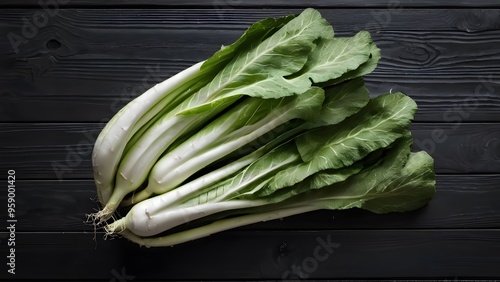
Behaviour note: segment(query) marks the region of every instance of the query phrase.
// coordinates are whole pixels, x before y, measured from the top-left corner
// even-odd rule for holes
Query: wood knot
[[[453,13],[444,18],[445,20],[450,23],[454,26],[459,30],[467,32],[476,32],[492,30],[496,30],[500,29],[500,10],[465,9],[467,10],[454,10]]]
[[[49,40],[46,44],[46,47],[50,50],[55,50],[59,49],[62,45],[58,40],[53,39]]]
[[[400,54],[399,58],[404,61],[408,64],[408,63],[420,66],[430,64],[439,54],[439,52],[429,44],[425,43],[414,42],[414,43],[403,45],[403,49]]]

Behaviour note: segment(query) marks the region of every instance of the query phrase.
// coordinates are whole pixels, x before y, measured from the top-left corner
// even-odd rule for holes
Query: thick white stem
[[[159,247],[172,246],[197,239],[199,239],[223,231],[251,224],[278,219],[294,215],[308,212],[318,210],[319,206],[296,206],[298,207],[287,208],[265,212],[234,217],[227,219],[219,220],[209,224],[199,227],[160,237],[146,238],[140,236],[128,230],[118,233],[122,236],[140,245],[150,247]]]
[[[127,206],[138,203],[137,205],[147,205],[150,213],[156,213],[160,210],[166,208],[175,203],[185,199],[194,193],[200,191],[204,188],[209,186],[223,179],[232,175],[253,162],[263,155],[265,151],[257,151],[214,171],[211,172],[183,185],[175,189],[149,199],[143,202],[137,203],[143,200],[144,200],[142,194],[144,194],[143,190],[133,196],[130,200],[126,201],[125,206]]]
[[[199,74],[201,66],[203,62],[201,62],[156,85],[129,103],[116,114],[111,121],[109,121],[98,137],[95,144],[92,158],[94,170],[94,177],[98,192],[100,202],[104,205],[110,199],[114,184],[114,177],[121,157],[124,149],[128,141],[133,135],[148,119],[141,119],[147,112],[151,119],[161,108],[157,107],[150,112],[151,108],[166,96],[169,93],[173,91],[187,81],[195,77]]]
[[[166,165],[153,168],[146,190],[153,192],[151,193],[162,194],[174,188],[196,172],[226,155],[245,145],[280,125],[288,120],[283,117],[286,113],[281,114],[283,115],[262,120],[247,130],[251,132],[238,138],[215,147],[193,158],[186,160],[181,164],[177,164],[177,166],[168,170],[161,169],[164,167],[170,167]],[[243,135],[248,132],[242,132]]]
[[[134,206],[129,212],[125,218],[126,225],[126,229],[140,236],[153,236],[172,228],[194,220],[220,212],[230,210],[260,206],[265,204],[268,202],[261,200],[235,200],[233,201],[211,203],[207,203],[199,205],[184,207],[173,207],[169,209],[162,210],[158,213],[152,215],[147,208]]]
[[[163,120],[159,120],[157,124],[143,135],[136,145],[132,147],[122,160],[117,172],[117,182],[122,181],[131,187],[131,192],[140,185],[146,178],[149,172],[165,149],[184,133],[189,126],[197,122],[197,116],[172,116]]]
[[[211,118],[223,109],[223,107],[206,110],[203,114],[181,115],[176,115],[176,111],[180,109],[175,109],[157,122],[141,136],[141,137],[129,150],[121,162],[117,172],[117,180],[127,184],[123,185],[128,192],[131,192],[138,188],[147,178],[151,170],[160,157],[169,147],[174,142],[185,133],[200,127],[203,123]],[[232,97],[225,101],[225,106],[235,102],[239,97]],[[182,104],[178,107],[182,108]]]

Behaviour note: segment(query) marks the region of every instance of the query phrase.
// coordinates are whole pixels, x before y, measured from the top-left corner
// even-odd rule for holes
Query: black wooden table
[[[427,0],[325,1],[273,0],[266,1],[210,0],[161,1],[157,0],[109,0],[104,3],[96,0],[3,0],[0,4],[0,151],[0,226],[0,278],[97,281],[187,280],[324,279],[500,279],[500,3],[496,1],[433,1]],[[141,248],[123,239],[103,240],[100,232],[94,241],[93,227],[84,223],[85,215],[98,207],[93,199],[96,194],[92,179],[90,155],[93,143],[104,122],[128,101],[156,83],[209,56],[223,44],[231,43],[253,22],[261,18],[299,12],[307,6],[316,7],[333,25],[337,35],[351,35],[362,29],[370,30],[384,57],[375,71],[365,79],[373,95],[391,91],[403,91],[415,99],[420,107],[412,129],[415,139],[415,148],[429,151],[434,158],[437,175],[437,194],[427,207],[411,213],[379,216],[360,210],[316,212],[241,228],[170,248]],[[15,223],[7,221],[8,171],[15,174]],[[15,275],[8,273],[7,258],[10,254],[10,224],[15,224]]]

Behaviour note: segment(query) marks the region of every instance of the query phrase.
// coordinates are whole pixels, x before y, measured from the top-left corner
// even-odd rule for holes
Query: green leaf
[[[411,135],[408,131],[404,138],[395,141],[386,148],[382,148],[370,153],[362,159],[347,167],[336,169],[329,169],[320,171],[291,186],[286,187],[282,187],[282,185],[266,185],[266,187],[258,191],[256,196],[261,197],[266,197],[270,203],[274,203],[282,201],[291,197],[311,190],[318,189],[341,182],[378,162],[391,149],[401,143],[407,144],[403,146],[410,147],[411,145]],[[405,159],[404,157],[400,158],[402,166]]]
[[[278,18],[267,18],[254,23],[244,32],[242,36],[233,43],[227,46],[222,46],[222,48],[204,62],[200,69],[204,72],[215,71],[218,72],[228,64],[238,53],[247,52],[259,44],[272,35],[295,17],[295,15],[288,15]],[[236,100],[235,97],[226,97],[214,102],[202,105],[176,114],[181,115],[195,114],[215,109],[220,105],[230,104]]]
[[[233,43],[227,46],[224,46],[211,57],[205,61],[201,67],[201,70],[210,69],[219,69],[226,65],[234,56],[236,54],[249,47],[257,42],[261,42],[273,34],[296,16],[292,15],[288,15],[280,18],[267,18],[254,23],[244,32],[242,36]]]
[[[396,143],[380,161],[348,179],[347,181],[309,193],[304,197],[310,200],[315,205],[319,205],[325,209],[346,209],[356,207],[361,208],[366,200],[382,196],[376,189],[378,185],[394,175],[398,175],[402,169],[410,154],[411,140],[408,135],[403,138],[399,139]]]
[[[344,181],[362,170],[363,166],[362,161],[355,164],[345,168],[337,169],[323,170],[308,177],[300,182],[288,187],[281,187],[274,185],[269,185],[273,179],[267,182],[265,186],[260,189],[254,194],[245,198],[256,199],[265,197],[269,203],[276,203],[314,189],[319,189],[329,185]]]
[[[433,170],[433,160],[426,152],[410,153],[411,139],[408,134],[397,142],[398,144],[390,149],[389,153],[376,164],[356,175],[344,182],[309,193],[301,201],[309,201],[320,208],[329,209],[346,209],[355,207],[369,210],[376,213],[403,212],[419,208],[426,204],[433,196],[435,192],[435,176]]]
[[[390,179],[379,184],[374,190],[382,197],[376,197],[366,200],[361,207],[375,213],[404,212],[417,209],[425,205],[435,195],[435,186],[434,161],[430,155],[423,151],[411,153],[406,164],[401,171],[396,174]]]
[[[370,43],[370,56],[368,60],[362,64],[357,68],[348,72],[347,72],[340,77],[320,84],[321,87],[325,87],[330,85],[334,85],[351,79],[364,76],[372,72],[376,68],[378,63],[381,58],[381,51],[374,43]]]
[[[298,165],[278,173],[270,184],[273,190],[293,185],[322,170],[346,167],[365,157],[371,152],[389,145],[404,134],[410,123],[416,110],[416,104],[412,99],[400,93],[382,95],[370,101],[366,107],[356,114],[339,124],[311,130],[295,139],[296,144],[304,162]]]
[[[313,87],[303,93],[297,96],[291,97],[284,97],[285,101],[289,101],[290,105],[286,107],[286,111],[290,113],[286,115],[292,118],[286,118],[289,120],[293,118],[297,119],[302,119],[308,121],[313,121],[317,120],[319,115],[321,114],[322,106],[325,100],[325,93],[323,89],[318,87]],[[284,113],[284,109],[280,111]]]
[[[363,78],[359,78],[331,87],[325,89],[325,100],[318,118],[313,124],[309,125],[311,127],[315,127],[338,124],[339,123],[348,117],[360,111],[364,107],[366,106],[370,99],[368,90],[364,85]]]
[[[310,161],[314,160],[316,166],[324,167],[324,169],[344,167],[351,164],[365,155],[370,152],[387,146],[402,135],[412,121],[417,108],[416,103],[409,97],[401,93],[394,93],[390,94],[383,94],[372,100],[360,111],[339,124],[312,130],[296,139],[297,146],[302,157],[305,161]]]
[[[355,70],[369,59],[370,53],[370,47],[373,43],[370,34],[364,30],[352,37],[346,38],[319,39],[317,45],[310,54],[307,62],[301,71],[293,75],[293,81],[297,80],[309,82],[309,78],[315,84],[338,78],[349,71]]]

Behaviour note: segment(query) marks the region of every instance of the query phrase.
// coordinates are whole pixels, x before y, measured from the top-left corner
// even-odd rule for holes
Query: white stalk
[[[220,212],[237,209],[247,208],[265,205],[268,201],[260,200],[234,200],[234,201],[207,203],[195,206],[181,207],[173,207],[169,209],[161,210],[160,213],[155,214],[151,214],[147,208],[134,206],[125,217],[113,223],[109,229],[116,229],[112,226],[126,226],[126,229],[140,236],[153,236],[172,228],[194,220]]]
[[[287,121],[286,112],[278,117],[271,115],[241,131],[242,136],[231,141],[226,142],[208,150],[193,158],[184,159],[183,163],[176,163],[174,168],[167,158],[164,162],[163,158],[156,164],[151,173],[146,191],[153,193],[160,194],[164,193],[174,188],[196,172],[213,162],[238,149]],[[203,144],[199,146],[204,149],[209,144]]]
[[[116,184],[110,199],[102,211],[96,215],[102,221],[108,219],[118,206],[124,197],[138,188],[147,178],[153,166],[164,151],[183,134],[191,130],[200,126],[201,124],[215,115],[225,107],[239,99],[239,95],[231,98],[227,99],[222,107],[207,111],[205,114],[182,115],[176,115],[171,112],[154,124],[152,128],[148,129],[132,148],[126,153],[121,162],[116,174]]]
[[[99,200],[104,206],[110,198],[114,187],[114,179],[117,168],[124,149],[128,141],[139,128],[160,111],[162,107],[152,107],[162,100],[165,96],[173,91],[186,82],[198,75],[203,61],[194,65],[170,78],[156,85],[129,103],[123,108],[109,121],[96,140],[92,157],[94,172],[94,177],[97,188]],[[143,118],[146,114],[147,118]]]
[[[265,151],[255,151],[255,152],[214,171],[211,172],[181,186],[176,189],[149,199],[147,201],[143,201],[152,194],[142,194],[142,191],[136,194],[128,200],[123,202],[123,206],[129,206],[138,202],[141,202],[136,205],[147,205],[150,213],[155,213],[159,210],[185,199],[194,193],[200,191],[204,188],[209,186],[230,176],[239,171],[253,162],[263,155]]]
[[[143,154],[137,159],[131,157],[138,156],[135,154],[131,156],[128,153],[122,161],[116,176],[116,184],[111,196],[102,211],[98,212],[96,216],[101,222],[109,219],[125,196],[139,187],[151,168],[161,152],[163,145],[161,142],[154,142],[149,149],[145,148],[140,148],[143,150],[136,149],[133,153],[140,152]],[[174,138],[178,137],[187,126],[191,124],[191,120],[183,117],[175,117],[168,120],[168,124],[171,125],[170,129],[164,132],[164,134]]]
[[[234,129],[237,118],[228,118],[224,115],[215,121],[216,123],[221,120],[224,121],[211,131],[206,127],[170,151],[160,159],[156,163],[153,168],[152,173],[158,175],[153,179],[161,179],[162,176],[188,160],[208,147],[223,143],[229,132]],[[241,107],[236,112],[231,111],[231,116],[239,117],[241,112],[246,111],[245,107]],[[254,127],[247,126],[242,129],[249,128],[244,132],[253,130]]]
[[[118,224],[112,228],[107,228],[109,233],[117,233],[130,240],[142,246],[151,247],[159,247],[172,246],[209,236],[216,233],[235,228],[260,222],[263,222],[282,218],[321,209],[317,206],[308,205],[306,206],[301,206],[286,208],[259,213],[233,217],[233,218],[219,220],[212,223],[184,231],[159,237],[144,238],[124,228]]]

